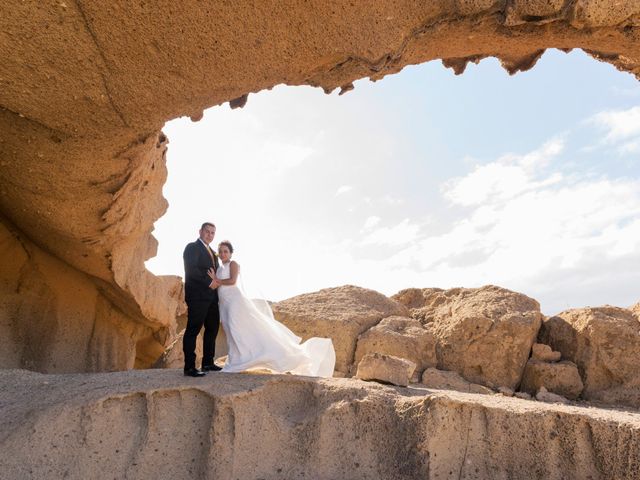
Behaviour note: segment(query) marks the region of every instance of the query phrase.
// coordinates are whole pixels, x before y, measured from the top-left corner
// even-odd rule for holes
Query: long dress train
[[[222,372],[238,372],[250,370],[267,369],[277,373],[287,373],[310,376],[331,377],[335,366],[335,352],[331,338],[311,338],[304,342],[284,325],[275,319],[267,303],[258,305],[246,295],[241,287],[241,281],[239,277],[236,285],[218,287],[220,318],[227,338],[228,356]],[[229,264],[221,264],[215,274],[221,279],[228,279],[230,275]]]

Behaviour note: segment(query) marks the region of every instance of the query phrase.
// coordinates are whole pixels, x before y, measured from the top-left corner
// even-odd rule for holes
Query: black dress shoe
[[[214,364],[215,365],[206,365],[202,366],[202,370],[206,372],[209,371],[221,371],[222,369],[222,368]]]
[[[202,377],[206,375],[206,373],[197,369],[198,368],[191,368],[187,369],[184,369],[184,374],[185,376],[196,377]]]

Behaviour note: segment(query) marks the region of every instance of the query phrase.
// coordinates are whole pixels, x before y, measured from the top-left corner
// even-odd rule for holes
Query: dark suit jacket
[[[188,244],[185,249],[183,255],[185,274],[185,301],[188,303],[192,301],[218,301],[218,295],[217,291],[208,287],[212,281],[206,272],[211,268],[217,269],[219,265],[217,255],[209,248],[213,256],[213,260],[207,251],[207,247],[199,239],[194,242]]]

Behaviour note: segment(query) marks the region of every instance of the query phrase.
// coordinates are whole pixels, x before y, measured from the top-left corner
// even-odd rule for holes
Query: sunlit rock
[[[407,359],[417,364],[411,381],[417,382],[425,368],[437,366],[436,351],[436,339],[430,327],[425,328],[418,320],[407,317],[394,316],[386,318],[376,325],[363,333],[358,337],[354,363],[358,364],[363,357],[370,353],[379,353]]]
[[[435,289],[411,289],[400,292],[392,297],[411,309],[411,314],[425,324],[431,325],[435,336],[438,368],[457,372],[469,381],[494,388],[505,386],[514,389],[520,381],[522,373],[541,323],[541,314],[538,302],[522,294],[494,286],[487,286],[475,289],[460,288],[447,290]]]
[[[579,369],[584,385],[583,398],[640,407],[640,371],[637,366],[640,355],[640,319],[629,310],[617,307],[603,306],[603,307],[574,309],[565,311],[544,321],[539,337],[554,349],[562,352],[562,357],[575,363]]]
[[[581,393],[584,387],[576,365],[572,362],[568,361],[564,361],[553,363],[549,363],[532,359],[527,362],[520,386],[521,390],[533,395],[542,387],[545,387],[548,391],[570,399],[577,399]]]
[[[407,386],[410,382],[416,367],[415,363],[406,359],[394,356],[376,353],[365,354],[358,363],[355,377],[362,380],[373,380],[400,386]]]
[[[405,316],[409,314],[404,306],[375,291],[353,286],[345,286],[334,288],[324,289],[317,292],[300,295],[272,305],[275,318],[287,326],[304,340],[313,337],[332,338],[336,354],[336,370],[339,376],[349,375],[355,373],[354,358],[358,336],[370,328],[376,325],[384,318],[392,316]]]

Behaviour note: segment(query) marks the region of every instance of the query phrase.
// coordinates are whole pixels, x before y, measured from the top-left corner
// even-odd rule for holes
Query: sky
[[[509,76],[495,59],[486,59],[457,76],[438,61],[411,67],[376,82],[360,79],[346,95],[326,94],[317,88],[280,86],[250,96],[244,109],[231,110],[227,104],[209,109],[197,124],[185,117],[166,123],[164,130],[170,141],[167,157],[169,176],[163,192],[170,209],[154,224],[159,253],[146,264],[153,273],[183,275],[182,252],[187,243],[196,239],[201,222],[212,221],[218,226],[214,244],[224,239],[232,241],[245,283],[253,295],[276,301],[328,287],[353,284],[391,295],[405,288],[501,286],[536,298],[547,316],[569,308],[608,304],[628,307],[640,300],[640,84],[634,77],[576,51],[567,54],[551,49],[531,71]]]

